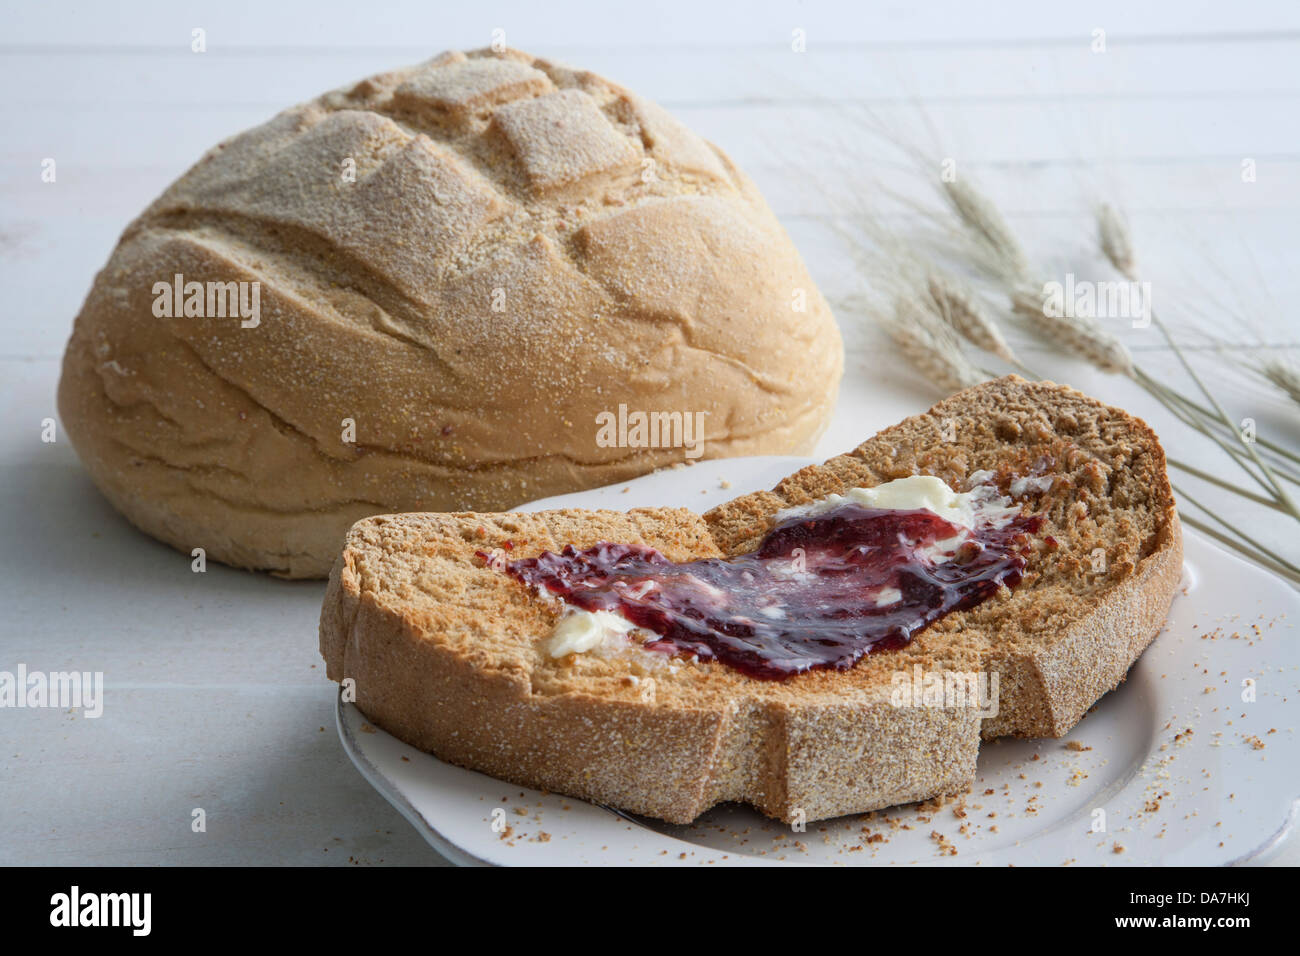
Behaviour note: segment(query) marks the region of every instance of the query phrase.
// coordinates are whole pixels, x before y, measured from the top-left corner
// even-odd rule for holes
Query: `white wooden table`
[[[1055,11],[1040,3],[827,3],[597,5],[373,3],[36,4],[5,0],[0,52],[0,289],[4,293],[0,353],[0,504],[4,517],[0,668],[104,671],[107,687],[104,716],[96,720],[54,710],[0,710],[0,863],[415,863],[440,861],[345,761],[332,727],[333,693],[315,653],[321,583],[285,583],[216,566],[196,576],[185,557],[136,533],[100,499],[66,442],[42,443],[41,420],[53,416],[60,355],[83,296],[127,221],[214,142],[330,87],[450,48],[484,46],[501,27],[509,44],[601,72],[659,101],[730,153],[760,184],[830,297],[854,290],[853,268],[826,223],[840,209],[809,183],[859,189],[866,179],[912,176],[844,126],[846,103],[901,129],[914,129],[923,115],[942,136],[940,149],[980,179],[1051,268],[1092,255],[1088,202],[1107,197],[1127,207],[1160,303],[1199,302],[1214,316],[1224,305],[1250,316],[1251,329],[1223,323],[1237,350],[1261,344],[1300,363],[1300,328],[1288,304],[1300,300],[1300,7],[1286,2],[1250,4],[1097,2]],[[840,408],[820,450],[834,455],[933,399],[873,333],[841,314],[850,353]],[[1135,387],[1018,342],[1033,367],[1147,416],[1178,457],[1221,471],[1216,453],[1158,410]],[[1300,414],[1201,356],[1235,415],[1256,417],[1261,434],[1300,445]],[[1245,507],[1220,508],[1284,554],[1297,555],[1293,530]],[[1150,368],[1177,372],[1155,331],[1125,330],[1124,339]],[[206,53],[191,52],[192,29],[206,30]],[[207,832],[191,832],[193,809],[206,811]],[[1255,160],[1257,181],[1242,183],[1241,162]],[[56,182],[41,182],[44,159],[56,160]],[[794,29],[806,31],[806,53],[790,49]],[[1106,53],[1092,52],[1095,28],[1106,30]]]

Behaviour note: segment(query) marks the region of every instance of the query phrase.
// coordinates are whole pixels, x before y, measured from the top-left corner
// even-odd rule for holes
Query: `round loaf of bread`
[[[445,54],[420,66],[376,76],[292,109],[215,147],[128,227],[82,307],[64,359],[58,406],[71,441],[102,491],[137,527],[187,552],[292,577],[325,577],[352,522],[380,512],[504,510],[531,499],[611,483],[694,457],[808,452],[828,422],[842,369],[842,346],[833,318],[788,238],[751,182],[720,152],[655,105],[606,80],[513,51]]]

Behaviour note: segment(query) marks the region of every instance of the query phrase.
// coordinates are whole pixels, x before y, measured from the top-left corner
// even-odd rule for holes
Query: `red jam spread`
[[[998,526],[980,525],[968,531],[926,510],[877,509],[850,503],[815,516],[792,517],[776,525],[754,552],[724,559],[708,558],[678,564],[647,546],[607,543],[510,562],[505,571],[524,584],[549,592],[578,609],[615,612],[654,635],[642,644],[645,649],[724,663],[754,678],[776,680],[814,669],[849,669],[868,652],[902,647],[920,630],[949,613],[979,604],[1003,586],[1013,587],[1021,581],[1031,534],[1041,526],[1041,517],[1020,515]]]

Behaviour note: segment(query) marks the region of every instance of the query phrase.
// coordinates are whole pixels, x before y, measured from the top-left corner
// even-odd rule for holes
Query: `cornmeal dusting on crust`
[[[721,153],[658,107],[606,79],[516,51],[450,52],[420,65],[374,76],[290,109],[211,150],[128,227],[84,304],[65,356],[58,406],[76,450],[105,494],[135,525],[186,552],[200,544],[211,558],[295,577],[324,577],[350,524],[366,515],[406,511],[499,510],[538,498],[624,480],[683,459],[682,447],[605,447],[597,443],[596,415],[620,407],[704,415],[707,456],[807,453],[826,426],[843,365],[836,322],[787,236],[749,179]],[[180,274],[188,281],[260,283],[260,324],[254,329],[223,317],[155,318],[153,285]],[[800,291],[807,309],[790,308]]]

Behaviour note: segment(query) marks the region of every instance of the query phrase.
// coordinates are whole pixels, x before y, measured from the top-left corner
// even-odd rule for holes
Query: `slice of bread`
[[[719,802],[742,801],[775,818],[815,820],[953,793],[972,783],[981,735],[1061,736],[1104,694],[1115,687],[1162,626],[1181,572],[1181,535],[1160,445],[1146,423],[1068,388],[1011,376],[964,391],[822,465],[804,468],[769,491],[742,496],[701,516],[685,509],[636,509],[626,513],[569,509],[526,514],[403,514],[368,518],[354,525],[330,579],[319,636],[330,679],[355,681],[355,702],[376,725],[444,760],[514,782],[581,797],[677,823],[688,822]],[[956,488],[982,469],[1042,519],[1021,584],[927,626],[903,649],[872,652],[847,671],[810,671],[782,681],[755,680],[725,665],[672,658],[637,646],[552,659],[546,647],[560,610],[476,555],[501,547],[514,559],[607,541],[650,545],[674,561],[745,553],[770,530],[775,511],[825,496],[914,474],[936,475]],[[998,709],[993,717],[957,700],[930,701],[936,706],[896,706],[895,675],[915,676],[985,673],[998,678]]]

